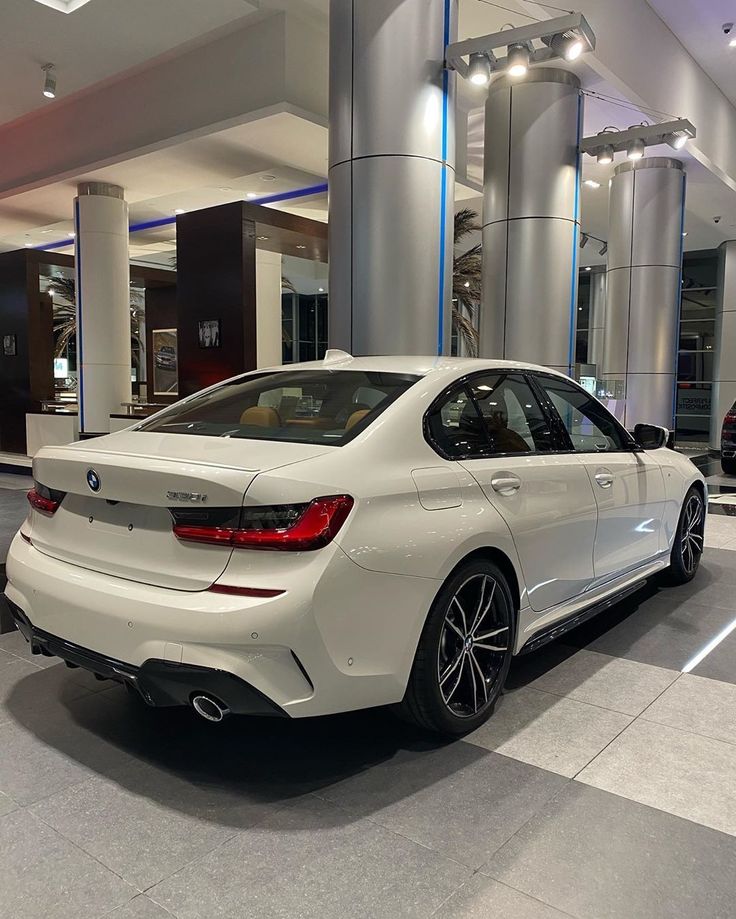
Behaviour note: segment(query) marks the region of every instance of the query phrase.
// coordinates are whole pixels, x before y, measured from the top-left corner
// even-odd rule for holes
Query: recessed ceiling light
[[[736,47],[736,38],[732,38],[729,42],[729,47],[733,48]]]
[[[32,242],[30,241],[26,241],[24,245],[28,248],[32,247]]]
[[[68,14],[71,13],[85,5],[90,1],[88,0],[38,0],[36,1],[48,7]]]
[[[178,215],[185,213],[185,210],[181,208],[176,208],[174,211],[175,214]]]
[[[257,238],[259,240],[266,240],[270,239],[270,237],[266,235],[258,235]]]
[[[75,232],[73,231],[69,231],[67,234],[68,237],[73,238],[75,237]]]
[[[248,192],[246,195],[246,198],[251,199],[255,198],[257,197],[256,193],[252,192]]]
[[[272,182],[276,180],[276,176],[272,174],[264,174],[260,177],[261,181],[268,182]]]
[[[229,192],[232,190],[231,187],[225,186],[222,186],[218,187],[220,191],[225,192]]]
[[[304,250],[307,248],[306,245],[301,244],[297,244],[296,247],[297,249]]]
[[[587,271],[592,271],[591,266],[586,266],[585,269]]]
[[[320,287],[319,289],[318,287],[318,292],[322,293],[323,291],[324,293],[324,288]]]
[[[600,183],[593,179],[586,179],[583,183],[587,186],[595,189],[600,188]]]
[[[688,231],[683,231],[682,233],[682,237],[686,237],[688,235]]]

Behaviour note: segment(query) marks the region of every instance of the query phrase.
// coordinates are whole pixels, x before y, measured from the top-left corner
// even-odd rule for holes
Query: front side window
[[[419,378],[413,375],[364,371],[316,369],[255,374],[233,380],[176,405],[138,426],[135,430],[153,432],[342,445],[366,427]]]
[[[538,402],[526,380],[521,375],[496,372],[472,378],[468,383],[460,386],[430,411],[427,420],[428,433],[431,441],[442,454],[453,459],[499,455],[544,452],[554,449],[550,426]]]
[[[602,404],[585,391],[566,381],[555,377],[538,377],[539,382],[557,411],[570,438],[575,452],[607,452],[625,449],[629,446],[624,432],[615,419]]]

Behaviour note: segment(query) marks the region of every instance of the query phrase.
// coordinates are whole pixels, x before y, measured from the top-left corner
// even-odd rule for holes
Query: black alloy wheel
[[[702,492],[695,485],[688,492],[684,500],[670,557],[670,566],[667,570],[667,580],[673,584],[683,584],[692,580],[696,574],[703,554],[706,508]]]

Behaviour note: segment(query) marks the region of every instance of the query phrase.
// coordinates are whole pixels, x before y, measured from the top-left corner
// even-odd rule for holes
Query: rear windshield
[[[227,383],[176,405],[138,426],[136,430],[154,432],[342,445],[362,431],[399,396],[418,380],[418,376],[393,373],[317,369],[274,372],[250,375]]]

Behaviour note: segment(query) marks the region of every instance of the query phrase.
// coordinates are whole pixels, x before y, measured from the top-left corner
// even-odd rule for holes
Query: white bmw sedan
[[[201,716],[217,722],[229,712],[304,717],[390,704],[425,728],[457,736],[478,727],[492,712],[513,655],[529,651],[610,606],[659,571],[679,583],[694,577],[702,553],[706,503],[704,479],[690,461],[665,445],[666,430],[641,424],[631,436],[603,406],[569,378],[540,367],[490,360],[406,357],[357,358],[330,351],[324,361],[260,370],[217,384],[120,433],[65,447],[45,448],[35,457],[29,515],[13,542],[7,562],[7,597],[19,628],[37,653],[57,656],[106,678],[122,681],[151,706],[192,705]]]

